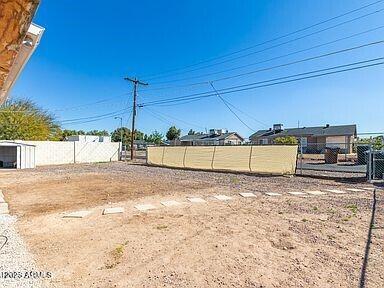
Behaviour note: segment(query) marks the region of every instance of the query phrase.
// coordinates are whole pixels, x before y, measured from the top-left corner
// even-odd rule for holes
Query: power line
[[[341,26],[361,19],[382,12],[384,8],[363,15],[334,25],[326,28],[321,29],[287,41],[277,44],[255,51],[249,53],[225,60],[196,68],[187,70],[181,73],[175,73],[171,75],[165,76],[152,77],[148,79],[154,80],[152,79],[158,79],[171,76],[178,75],[190,72],[192,72],[211,67],[215,66],[229,62],[256,54],[264,52],[293,42],[324,32]],[[164,81],[162,82],[154,82],[152,85],[169,83],[171,81]]]
[[[68,122],[73,122],[85,120],[89,120],[98,118],[112,116],[116,116],[115,114],[119,113],[123,113],[131,107],[127,107],[119,110],[104,114],[92,116],[84,117],[81,118],[67,119],[59,121],[59,122],[63,123]]]
[[[222,89],[218,90],[221,94],[225,94],[237,92],[259,88],[272,86],[287,83],[308,79],[320,77],[350,71],[371,67],[380,65],[384,64],[384,62],[375,63],[351,68],[314,75],[288,80],[272,83],[256,86],[245,88],[244,87],[265,83],[306,75],[316,73],[347,67],[360,64],[367,63],[384,59],[384,56],[379,58],[371,59],[363,61],[356,62],[343,65],[335,66],[323,69],[315,70],[303,73],[296,74],[262,81],[229,87]],[[209,95],[210,91],[205,92],[164,99],[140,104],[141,106],[145,106],[176,102],[181,101],[189,100],[198,99],[209,97],[216,96],[216,94],[210,94]]]
[[[233,115],[245,126],[249,129],[254,132],[257,132],[252,128],[239,117],[236,112],[235,113],[219,93],[214,86],[212,82],[210,84],[213,89],[218,97],[226,106]]]
[[[234,55],[254,48],[266,44],[270,43],[287,37],[307,30],[334,20],[364,9],[380,3],[384,1],[384,0],[379,0],[381,1],[376,1],[358,8],[351,10],[341,14],[321,21],[316,23],[283,35],[277,37],[263,42],[258,43],[254,45],[229,53],[225,54],[221,56],[215,57],[205,60],[186,66],[179,68],[172,69],[161,73],[146,75],[143,77],[150,77],[160,75],[168,74],[172,72],[182,70],[202,64]]]
[[[159,114],[157,115],[162,115],[171,119],[173,119],[181,123],[183,123],[187,125],[192,126],[199,128],[206,129],[206,127],[189,122],[175,117],[164,113],[163,112],[155,111],[152,109],[147,108],[149,107],[144,107],[148,110],[150,110],[154,113]]]
[[[254,117],[248,113],[240,109],[227,100],[225,100],[227,103],[229,105],[236,110],[237,110],[241,113],[242,113],[247,116],[251,119],[252,119],[256,122],[263,126],[264,127],[269,127],[269,125],[263,122],[262,122]]]
[[[340,50],[330,52],[306,58],[291,62],[273,66],[269,67],[261,68],[257,70],[254,70],[247,72],[224,77],[211,80],[210,82],[216,82],[230,79],[259,72],[273,69],[291,65],[316,59],[334,55],[336,54],[343,53],[367,47],[384,43],[384,40],[380,40],[356,46],[350,47]],[[232,71],[245,68],[274,60],[289,56],[316,48],[333,43],[340,40],[336,40],[323,44],[304,49],[283,55],[260,61],[244,65],[223,70],[190,77],[181,79],[177,79],[172,82],[182,81],[214,75]],[[189,84],[190,85],[195,85],[208,84],[209,82],[205,81]],[[384,28],[384,24],[374,29],[370,29],[369,31],[375,30],[379,29]],[[344,39],[349,38],[352,36],[341,38]]]

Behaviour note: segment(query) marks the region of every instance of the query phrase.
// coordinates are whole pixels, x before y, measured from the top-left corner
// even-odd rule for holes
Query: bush
[[[294,144],[298,144],[298,141],[295,137],[291,136],[286,136],[284,137],[278,137],[274,139],[274,144],[289,144],[293,145]]]

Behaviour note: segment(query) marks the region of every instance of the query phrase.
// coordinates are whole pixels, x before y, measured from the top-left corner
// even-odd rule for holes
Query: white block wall
[[[17,141],[20,142],[30,144],[36,146],[35,151],[36,155],[35,160],[37,166],[46,165],[52,165],[76,163],[90,163],[99,162],[118,161],[119,157],[119,143],[111,142],[100,142],[90,143],[84,142],[38,141]]]

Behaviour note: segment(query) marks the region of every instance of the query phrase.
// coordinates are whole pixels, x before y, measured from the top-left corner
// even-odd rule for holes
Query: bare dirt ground
[[[10,206],[11,213],[19,217],[18,228],[42,271],[51,271],[54,277],[46,284],[50,287],[384,287],[384,201],[384,190],[377,190],[374,225],[370,226],[374,193],[368,191],[305,197],[294,196],[286,193],[290,191],[371,187],[365,183],[360,183],[299,177],[264,177],[248,175],[178,170],[120,163],[43,167],[29,171],[0,171],[0,185]],[[92,211],[91,215],[82,219],[62,219],[62,213],[85,209]],[[100,215],[103,208],[116,206],[125,207],[125,213],[116,215]],[[134,209],[134,204],[152,203],[159,208],[144,214]],[[202,197],[208,201],[202,204],[186,203],[186,197],[190,195]],[[180,206],[165,208],[159,203],[164,200],[176,200],[184,203]],[[214,193],[234,196],[229,202],[221,202],[213,198]],[[258,196],[252,199],[241,198],[237,193],[252,191]],[[284,194],[279,197],[268,197],[264,192],[279,192]],[[363,262],[367,261],[366,272],[362,273]],[[371,240],[366,241],[371,226]],[[361,286],[361,280],[365,280],[365,286]]]

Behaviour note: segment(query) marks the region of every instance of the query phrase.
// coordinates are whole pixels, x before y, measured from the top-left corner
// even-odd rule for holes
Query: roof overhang
[[[40,41],[44,29],[31,23],[33,17],[39,4],[39,0],[12,0],[8,1],[1,1],[0,4],[0,105],[4,103],[10,90],[14,84],[20,73]]]

